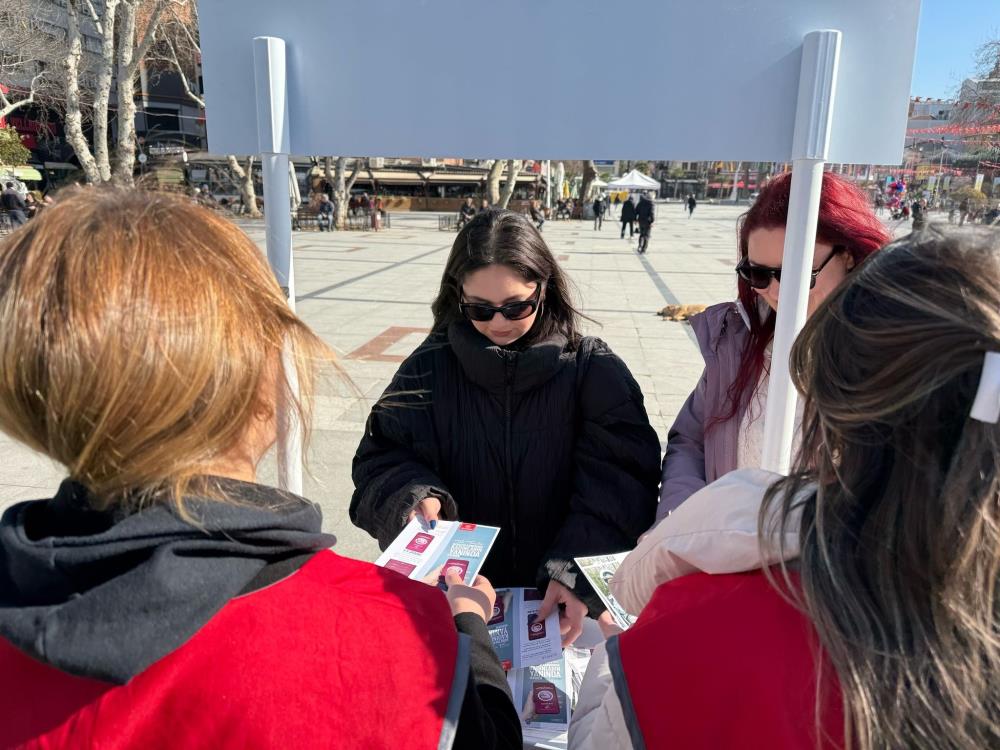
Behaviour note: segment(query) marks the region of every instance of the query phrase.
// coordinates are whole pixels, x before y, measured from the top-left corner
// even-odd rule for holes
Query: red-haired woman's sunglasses
[[[736,267],[736,273],[754,289],[766,289],[770,284],[772,278],[780,284],[782,271],[781,267],[774,268],[765,266],[755,265],[750,262],[749,257],[745,257]],[[814,288],[818,275],[835,256],[846,250],[845,246],[838,245],[833,247],[832,251],[828,257],[821,263],[819,267],[811,271],[809,289]]]
[[[505,319],[513,321],[525,319],[533,314],[539,305],[541,292],[543,284],[538,283],[535,292],[530,299],[509,303],[499,307],[481,303],[460,302],[460,308],[463,314],[470,320],[478,322],[487,322],[493,319],[495,313],[500,313]]]

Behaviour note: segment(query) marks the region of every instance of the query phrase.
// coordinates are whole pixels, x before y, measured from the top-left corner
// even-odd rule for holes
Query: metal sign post
[[[266,248],[269,263],[287,298],[290,307],[295,311],[294,271],[292,255],[289,165],[289,118],[287,102],[285,42],[276,37],[256,37],[253,42],[254,76],[257,110],[257,131],[263,178]],[[279,402],[277,448],[278,480],[281,488],[302,495],[302,431],[293,406],[283,400]],[[298,392],[297,372],[289,352],[285,350],[281,358],[287,382],[293,394]]]

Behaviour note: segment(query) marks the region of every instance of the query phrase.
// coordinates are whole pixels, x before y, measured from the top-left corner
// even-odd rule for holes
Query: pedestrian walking
[[[594,230],[596,231],[602,229],[604,215],[607,207],[605,196],[599,193],[593,202],[594,222]]]
[[[636,217],[635,206],[631,195],[629,195],[622,205],[621,214],[621,238],[624,238],[626,225],[628,226],[629,232],[629,239],[634,235],[634,222]]]
[[[651,232],[651,228],[655,220],[655,206],[648,193],[643,193],[636,208],[636,218],[639,228],[640,239],[639,244],[639,253],[644,255],[647,250]]]
[[[695,209],[697,204],[697,200],[693,194],[689,194],[687,201],[687,206],[688,214],[689,218],[691,218]]]
[[[630,549],[654,516],[660,445],[644,409],[641,391],[625,364],[601,340],[581,335],[566,276],[528,216],[513,211],[495,210],[477,216],[457,235],[433,307],[434,321],[431,334],[404,363],[371,413],[353,462],[354,493],[350,508],[351,521],[374,536],[384,550],[410,518],[458,520],[499,526],[501,530],[482,571],[495,585],[536,587],[545,594],[540,619],[560,605],[561,632],[567,645],[578,636],[587,613],[606,629],[612,624],[600,599],[573,562],[576,557]]]

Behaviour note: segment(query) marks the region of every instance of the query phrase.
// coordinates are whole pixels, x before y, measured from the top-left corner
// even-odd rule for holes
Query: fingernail
[[[431,520],[429,523],[430,527],[432,530],[436,528],[436,525],[437,521],[435,520]]]

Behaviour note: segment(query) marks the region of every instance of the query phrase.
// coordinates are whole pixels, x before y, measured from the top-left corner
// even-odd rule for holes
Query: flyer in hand
[[[576,563],[608,610],[616,624],[624,630],[629,628],[636,621],[637,617],[630,614],[614,599],[609,587],[609,582],[625,557],[628,553],[624,552],[619,554],[575,558]]]
[[[543,621],[537,615],[542,603],[542,595],[536,589],[522,588],[498,589],[492,617],[487,624],[495,650],[505,670],[541,664],[559,658],[561,651],[561,636],[559,628],[558,614],[555,610]]]
[[[443,565],[442,574],[452,568],[461,574],[466,584],[472,584],[493,544],[499,532],[499,528],[456,521],[438,521],[433,530],[424,519],[417,517],[410,522],[375,562],[375,564],[401,573],[412,579],[422,579]]]
[[[573,687],[565,654],[550,662],[511,671],[508,675],[508,681],[517,711],[521,719],[525,740],[546,741],[557,739],[568,730],[572,711]]]

